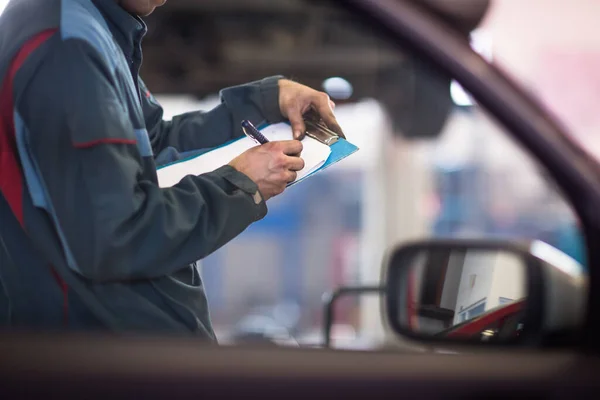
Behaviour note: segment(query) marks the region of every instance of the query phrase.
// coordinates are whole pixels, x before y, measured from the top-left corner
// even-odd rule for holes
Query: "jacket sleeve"
[[[155,170],[152,157],[142,157],[136,141],[135,131],[123,100],[123,87],[115,84],[125,76],[116,76],[90,45],[69,39],[47,55],[20,98],[18,105],[23,121],[29,132],[31,151],[38,166],[51,206],[52,218],[65,250],[73,260],[71,268],[84,277],[96,281],[116,281],[153,278],[168,275],[195,261],[204,257],[229,241],[266,214],[266,207],[254,182],[228,165],[208,174],[187,177],[172,188],[162,189],[155,182]]]
[[[183,152],[214,147],[218,146],[243,134],[240,124],[243,119],[247,119],[257,125],[263,122],[274,123],[284,121],[279,108],[279,92],[278,81],[284,77],[274,76],[250,83],[221,90],[220,94],[221,104],[208,112],[198,111],[186,113],[176,116],[170,121],[163,121],[163,110],[140,77],[139,84],[144,116],[149,133],[154,154],[158,154],[168,147],[173,147],[179,152]]]

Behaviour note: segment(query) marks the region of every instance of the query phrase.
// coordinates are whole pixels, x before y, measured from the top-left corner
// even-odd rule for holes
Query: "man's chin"
[[[167,1],[168,0],[155,0],[154,3],[155,3],[154,6],[154,10],[156,7],[160,7],[164,5]]]
[[[143,11],[137,13],[139,17],[146,17],[153,13],[156,7],[151,7],[151,8],[143,10]]]
[[[145,17],[153,13],[157,7],[163,6],[166,2],[168,0],[150,0],[147,8],[138,14],[142,17]]]

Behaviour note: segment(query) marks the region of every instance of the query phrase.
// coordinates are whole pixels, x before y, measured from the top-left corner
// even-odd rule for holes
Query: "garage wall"
[[[503,0],[495,0],[482,26],[493,38],[494,59],[541,98],[548,107],[555,112],[578,139],[595,154],[600,156],[600,115],[597,111],[600,101],[600,36],[598,32],[598,21],[600,21],[600,2],[596,0],[529,0],[525,1]]]
[[[484,253],[480,252],[471,252],[466,255],[457,297],[454,324],[461,323],[461,312],[478,305],[483,301],[487,301],[493,283],[494,267],[495,269],[494,260],[495,254]]]
[[[445,280],[440,303],[440,307],[452,310],[456,309],[457,301],[457,294],[459,290],[463,272],[463,258],[459,255],[455,254],[451,256],[450,261],[446,271]]]
[[[514,255],[509,253],[499,253],[496,257],[493,274],[491,287],[486,306],[486,311],[505,303],[506,302],[519,299],[526,295],[525,280],[526,266],[523,262],[520,257]]]

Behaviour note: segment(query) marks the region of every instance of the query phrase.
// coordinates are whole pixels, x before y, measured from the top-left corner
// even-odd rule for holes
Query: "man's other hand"
[[[338,124],[333,112],[334,104],[326,93],[320,92],[304,85],[285,79],[279,80],[279,105],[282,115],[290,121],[295,139],[302,140],[306,132],[303,116],[310,108],[314,109],[321,117],[329,129],[337,133],[340,137],[344,137],[343,131]]]
[[[256,183],[262,196],[265,201],[283,192],[287,184],[294,181],[297,175],[296,171],[301,171],[304,167],[304,162],[300,155],[303,147],[301,142],[297,140],[292,140],[288,141],[277,141],[254,147],[241,154],[228,164],[247,176]]]

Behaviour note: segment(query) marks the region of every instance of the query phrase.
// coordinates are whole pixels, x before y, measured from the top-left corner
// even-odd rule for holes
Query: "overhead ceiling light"
[[[454,103],[459,106],[472,106],[473,102],[471,98],[458,82],[453,80],[450,86],[450,91],[451,97]]]
[[[486,30],[478,29],[472,32],[470,36],[470,44],[471,48],[489,62],[493,61],[493,44],[491,36]],[[454,103],[459,106],[471,106],[475,104],[471,97],[462,87],[459,83],[453,80],[450,87],[451,93],[451,97]]]
[[[323,88],[328,95],[333,99],[337,99],[344,100],[348,99],[352,96],[353,92],[353,87],[350,82],[343,78],[339,77],[333,77],[326,79],[323,83]]]
[[[6,7],[8,3],[9,0],[0,0],[0,14],[2,14],[2,13]]]

